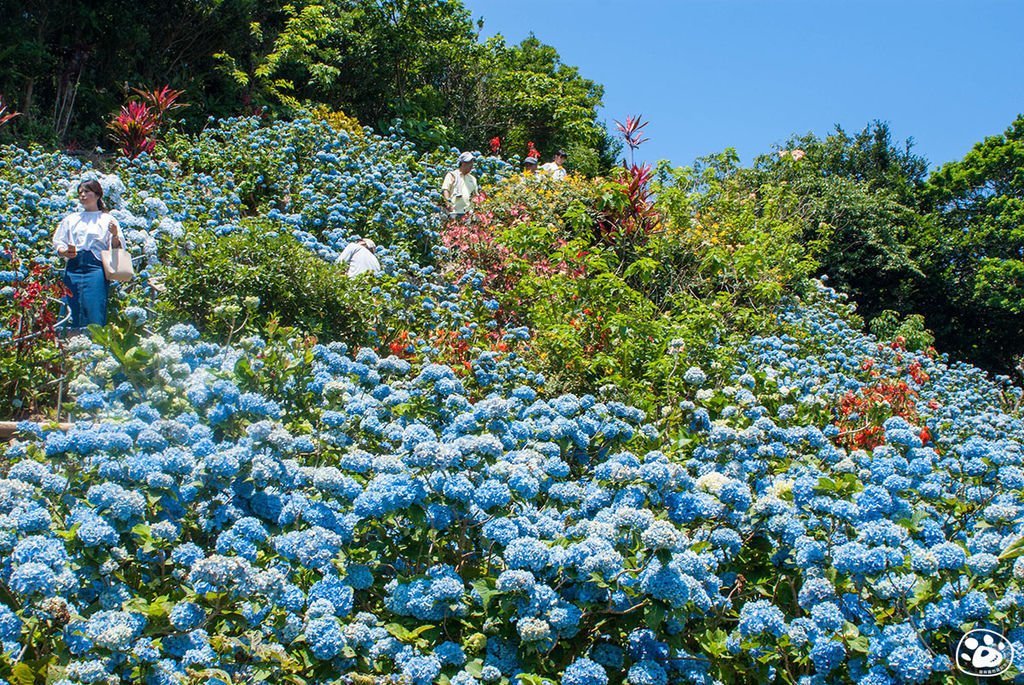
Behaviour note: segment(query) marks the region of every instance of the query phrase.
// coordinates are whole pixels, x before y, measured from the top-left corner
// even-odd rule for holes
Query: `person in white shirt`
[[[553,161],[541,165],[540,171],[551,174],[555,180],[561,180],[565,178],[567,173],[563,166],[568,157],[567,153],[562,150],[558,150],[554,156]]]
[[[450,171],[445,175],[442,185],[442,194],[451,217],[461,217],[472,210],[472,200],[479,192],[477,180],[471,173],[474,163],[474,155],[470,152],[464,152],[458,157],[459,166],[457,170]]]
[[[375,242],[367,237],[348,244],[338,258],[337,263],[348,265],[348,276],[352,277],[366,272],[375,273],[382,271],[381,265],[375,254],[376,248]]]
[[[53,236],[53,244],[58,255],[67,261],[63,281],[69,292],[65,300],[71,311],[71,328],[83,328],[91,324],[106,325],[108,287],[101,260],[101,251],[123,246],[120,228],[115,219],[108,213],[102,199],[103,189],[97,180],[87,180],[78,185],[78,197],[84,211],[72,213],[63,218]]]

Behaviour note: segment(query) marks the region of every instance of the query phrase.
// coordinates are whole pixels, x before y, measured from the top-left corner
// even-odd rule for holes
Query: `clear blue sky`
[[[641,112],[648,121],[649,142],[641,150],[646,160],[667,159],[678,165],[689,164],[697,157],[734,146],[745,162],[795,133],[826,134],[837,123],[853,133],[875,118],[887,121],[896,139],[914,138],[915,150],[935,166],[960,158],[984,136],[1002,133],[1024,109],[1024,0],[633,0],[463,0],[475,18],[484,17],[483,38],[500,33],[512,44],[532,33],[558,50],[564,62],[579,67],[582,75],[605,85],[603,118],[608,122]]]

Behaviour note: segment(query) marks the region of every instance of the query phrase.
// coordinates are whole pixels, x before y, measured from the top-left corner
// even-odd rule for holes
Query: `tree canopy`
[[[508,45],[501,36],[482,42],[469,10],[458,0],[144,0],[100,0],[90,3],[31,0],[12,8],[10,0],[1,0],[7,22],[0,28],[0,92],[9,106],[24,114],[5,134],[23,142],[86,146],[104,143],[103,123],[123,102],[130,88],[167,86],[184,91],[190,107],[181,114],[186,126],[198,130],[209,117],[257,113],[288,117],[316,105],[342,111],[381,131],[396,126],[422,146],[453,145],[465,149],[485,149],[492,137],[501,137],[507,153],[525,155],[527,142],[533,142],[546,154],[565,147],[583,170],[594,172],[613,161],[614,147],[597,114],[604,88],[562,61],[556,49],[531,36],[518,45]]]
[[[931,281],[944,286],[945,303],[938,298],[932,300],[932,319],[960,343],[954,349],[990,367],[1006,369],[1023,350],[1020,342],[1024,333],[1024,118],[1023,114],[1017,118],[1002,135],[991,136],[976,144],[963,160],[941,166],[928,181],[927,198],[934,207],[932,229],[922,236],[923,251],[928,257],[926,267]]]
[[[875,120],[852,137],[839,127],[823,138],[810,134],[789,138],[783,150],[759,157],[753,169],[745,173],[749,186],[755,191],[766,184],[784,184],[792,188],[801,199],[804,239],[817,244],[822,269],[837,287],[854,295],[863,314],[869,318],[886,309],[906,311],[912,308],[908,298],[920,275],[910,238],[916,231],[921,218],[917,210],[918,193],[924,182],[927,162],[912,152],[912,140],[901,145],[894,142],[887,124]]]

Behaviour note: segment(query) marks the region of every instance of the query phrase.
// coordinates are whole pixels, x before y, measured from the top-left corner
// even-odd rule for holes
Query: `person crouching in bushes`
[[[372,239],[364,238],[348,244],[337,259],[337,264],[348,264],[347,276],[352,277],[366,272],[375,273],[381,272],[382,268],[380,263],[376,256],[376,245]]]
[[[101,251],[123,247],[120,228],[117,222],[107,211],[102,199],[103,189],[97,180],[87,180],[78,185],[78,197],[84,211],[71,213],[62,219],[53,237],[53,243],[58,255],[67,260],[63,280],[70,294],[65,300],[71,311],[71,327],[80,329],[92,324],[107,325],[108,286],[101,260]]]
[[[531,156],[529,156],[524,159],[523,168],[523,174],[533,174],[537,172],[538,158]]]

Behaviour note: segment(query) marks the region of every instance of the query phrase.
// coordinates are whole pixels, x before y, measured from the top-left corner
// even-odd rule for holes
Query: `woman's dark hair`
[[[100,211],[108,211],[102,199],[103,193],[103,189],[100,183],[97,180],[93,179],[81,182],[78,187],[79,191],[83,188],[93,192],[97,195],[97,206]]]

